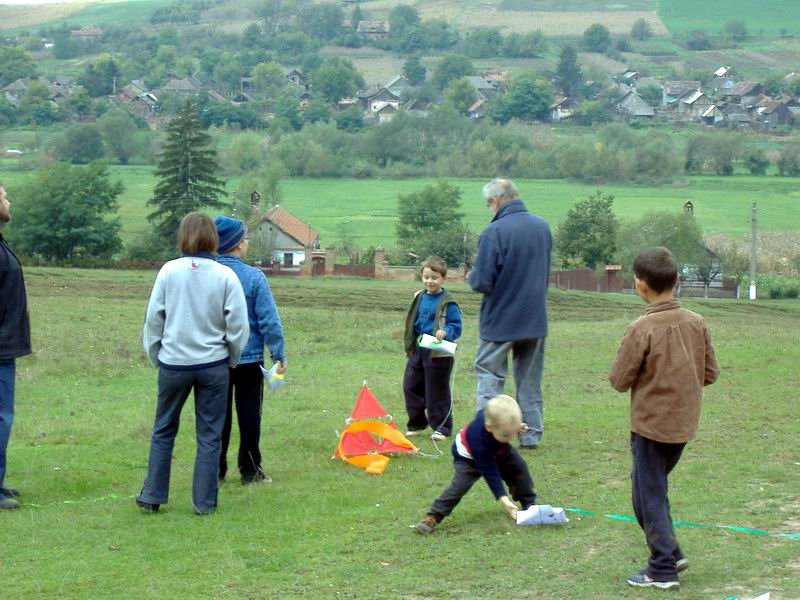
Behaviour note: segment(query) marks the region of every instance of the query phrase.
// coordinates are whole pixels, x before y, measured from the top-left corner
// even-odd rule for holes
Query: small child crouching
[[[536,503],[533,482],[526,462],[509,442],[527,430],[527,425],[523,423],[520,409],[515,399],[506,395],[498,395],[490,400],[484,409],[477,412],[474,420],[458,432],[452,447],[455,474],[451,483],[433,503],[426,516],[414,527],[418,533],[432,533],[437,525],[448,516],[476,481],[483,477],[495,497],[512,519],[516,519],[518,507],[515,502],[521,503],[523,511]],[[504,488],[503,482],[508,486],[512,501]]]

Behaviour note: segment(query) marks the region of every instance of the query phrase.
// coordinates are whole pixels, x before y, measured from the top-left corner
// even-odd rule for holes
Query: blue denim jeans
[[[0,488],[4,487],[4,480],[6,469],[6,452],[10,436],[13,421],[14,413],[15,377],[15,359],[4,359],[0,361]]]
[[[168,500],[170,475],[174,443],[179,427],[181,410],[190,393],[194,389],[197,449],[194,467],[192,494],[194,509],[198,512],[212,512],[217,506],[218,479],[222,432],[226,416],[229,373],[226,364],[197,370],[175,370],[160,368],[158,379],[158,399],[146,479],[137,499],[150,504],[165,504]]]
[[[508,375],[508,353],[512,352],[512,361],[517,401],[523,414],[523,419],[531,429],[519,439],[522,446],[537,446],[543,433],[543,402],[541,388],[544,359],[545,337],[504,342],[492,342],[480,339],[475,361],[477,377],[477,395],[476,410],[484,409],[490,399],[504,392],[504,385]]]

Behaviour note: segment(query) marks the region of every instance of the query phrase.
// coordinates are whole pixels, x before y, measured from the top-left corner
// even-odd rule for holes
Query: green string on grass
[[[800,539],[800,533],[776,533],[754,528],[743,527],[728,525],[712,525],[701,523],[677,520],[673,520],[673,526],[708,528],[717,528],[730,530],[753,535],[768,536],[777,536],[792,539]],[[630,522],[638,520],[632,516],[626,515],[606,514],[605,517],[610,519]],[[565,511],[577,514],[590,515],[595,515],[596,513],[584,509],[568,508]]]

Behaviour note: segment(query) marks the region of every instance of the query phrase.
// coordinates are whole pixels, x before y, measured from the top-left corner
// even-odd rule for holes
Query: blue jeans
[[[0,488],[3,487],[6,468],[6,452],[10,436],[13,421],[14,413],[15,379],[15,359],[2,359],[0,362]]]
[[[227,412],[228,366],[224,364],[199,370],[175,370],[160,368],[158,379],[158,400],[147,473],[143,488],[138,497],[140,501],[150,504],[165,504],[168,500],[170,473],[174,443],[179,428],[181,409],[193,388],[195,398],[195,418],[197,443],[192,492],[194,510],[198,512],[212,512],[217,506],[218,479],[222,432]]]
[[[512,352],[512,361],[516,391],[516,399],[522,412],[523,418],[530,428],[526,434],[520,437],[520,445],[525,446],[537,446],[543,433],[543,403],[541,389],[541,383],[544,364],[545,337],[504,342],[493,342],[480,339],[475,361],[477,377],[477,410],[483,409],[491,398],[503,393],[505,381],[508,375],[508,353]]]

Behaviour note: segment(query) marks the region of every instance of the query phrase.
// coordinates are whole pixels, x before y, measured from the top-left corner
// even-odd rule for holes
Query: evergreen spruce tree
[[[577,51],[571,46],[565,46],[561,51],[555,73],[555,82],[565,95],[572,97],[576,95],[583,79],[583,75],[577,59]]]
[[[159,237],[166,241],[174,239],[180,220],[188,213],[205,207],[220,208],[226,205],[218,199],[220,195],[224,195],[223,182],[218,176],[220,170],[215,149],[211,147],[211,137],[202,131],[195,102],[189,99],[177,115],[166,127],[167,137],[158,159],[155,175],[160,180],[155,187],[152,197],[147,204],[156,208],[147,218],[154,224]]]

